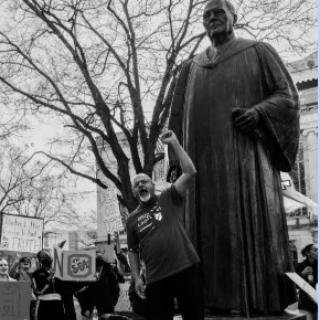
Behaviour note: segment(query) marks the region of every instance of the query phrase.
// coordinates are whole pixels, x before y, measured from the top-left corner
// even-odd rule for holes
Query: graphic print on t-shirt
[[[140,236],[141,237],[142,237],[150,230],[154,228],[154,220],[152,216],[149,212],[147,212],[138,217],[137,222],[137,230]]]
[[[161,221],[162,219],[161,207],[158,204],[154,206],[150,211],[150,213],[154,216],[157,221]]]
[[[157,204],[151,208],[149,212],[145,213],[138,217],[137,222],[137,231],[141,239],[142,238],[151,230],[154,230],[156,226],[162,219],[161,207]]]

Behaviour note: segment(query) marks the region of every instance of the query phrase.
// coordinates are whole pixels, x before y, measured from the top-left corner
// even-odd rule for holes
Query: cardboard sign
[[[121,216],[118,199],[117,198],[117,193],[116,188],[109,187],[106,191],[104,189],[100,196],[101,209],[98,213],[98,238],[102,240],[107,239],[107,235],[118,231],[123,230],[123,224],[122,226]]]
[[[2,214],[2,223],[0,245],[0,250],[21,252],[36,253],[42,249],[43,235],[43,225],[44,223],[42,218],[38,218],[23,216],[16,215]]]
[[[286,172],[280,172],[284,206],[287,214],[287,218],[297,218],[296,213],[292,214],[291,213],[298,209],[305,207],[308,207],[311,215],[317,215],[317,203],[312,200],[299,192],[295,189],[294,184],[290,175]],[[313,218],[315,217],[310,217]]]
[[[55,277],[65,281],[96,281],[95,275],[96,269],[96,263],[95,265],[96,258],[96,254],[95,250],[79,251],[65,251],[58,247],[54,247],[54,261]]]
[[[287,272],[286,275],[302,290],[316,303],[317,303],[317,291],[307,282],[300,276],[297,273],[293,272]]]
[[[0,281],[0,320],[29,320],[29,312],[31,297],[31,288],[30,283],[26,282],[4,281]]]

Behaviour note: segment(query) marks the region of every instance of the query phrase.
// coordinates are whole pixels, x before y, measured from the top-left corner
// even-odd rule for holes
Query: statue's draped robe
[[[282,199],[279,170],[290,171],[294,162],[298,146],[299,132],[299,104],[297,91],[283,63],[273,48],[268,44],[241,39],[237,39],[212,63],[213,50],[209,48],[184,66],[178,79],[171,109],[169,127],[175,131],[194,163],[198,172],[194,184],[186,195],[185,226],[201,258],[204,277],[205,306],[214,308],[264,314],[281,311],[287,304],[281,284],[283,279],[280,275],[291,269],[288,245],[288,233]],[[260,116],[259,126],[254,133],[245,134],[236,129],[232,122],[231,112],[234,107],[255,108]]]

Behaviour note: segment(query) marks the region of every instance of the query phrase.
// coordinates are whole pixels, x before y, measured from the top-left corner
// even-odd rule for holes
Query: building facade
[[[318,84],[317,67],[317,52],[314,53],[300,60],[287,64],[288,68],[297,87],[299,92],[301,105],[300,124],[300,140],[299,149],[294,170],[290,174],[294,181],[295,187],[298,191],[305,195],[317,203],[317,150],[318,128],[318,99],[317,88]],[[287,214],[287,218],[289,230],[289,237],[298,252],[298,260],[302,259],[299,251],[306,245],[313,242],[317,243],[317,213],[308,208],[303,208]]]

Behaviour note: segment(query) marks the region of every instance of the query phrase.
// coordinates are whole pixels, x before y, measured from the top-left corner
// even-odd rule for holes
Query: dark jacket
[[[301,276],[305,280],[312,286],[315,287],[317,283],[318,274],[317,269],[317,261],[315,261],[312,265],[308,259],[305,259],[305,260],[297,265],[296,270],[297,274]],[[317,304],[302,290],[300,290],[299,293],[298,308],[304,310],[310,311],[311,312],[315,312],[317,309]],[[314,282],[310,283],[307,276],[302,275],[302,271],[307,267],[311,266],[313,270],[313,274]]]

